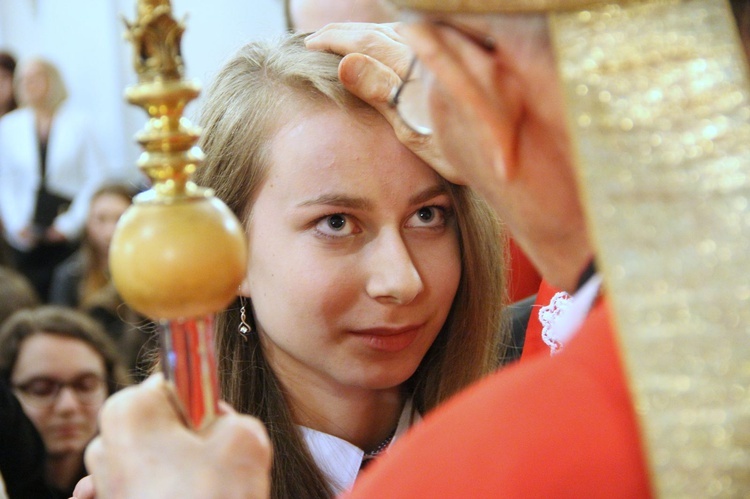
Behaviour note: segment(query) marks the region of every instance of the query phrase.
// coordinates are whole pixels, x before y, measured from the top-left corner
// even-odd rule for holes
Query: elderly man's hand
[[[170,400],[170,395],[160,375],[155,375],[140,385],[126,389],[112,396],[105,405],[100,416],[100,435],[88,447],[85,458],[87,467],[92,476],[82,481],[76,489],[75,496],[80,499],[99,498],[157,498],[170,497],[193,498],[264,498],[269,497],[271,456],[271,445],[263,425],[257,419],[238,414],[226,405],[222,406],[223,415],[203,431],[193,432],[185,426]]]
[[[380,112],[392,126],[399,140],[406,146],[445,177],[456,183],[464,183],[456,171],[449,165],[431,137],[425,137],[414,132],[404,123],[390,103],[392,96],[401,83],[411,61],[412,53],[399,32],[400,27],[399,23],[387,24],[355,23],[334,23],[328,25],[306,38],[306,45],[309,49],[330,51],[344,56],[339,67],[339,78],[347,89]]]

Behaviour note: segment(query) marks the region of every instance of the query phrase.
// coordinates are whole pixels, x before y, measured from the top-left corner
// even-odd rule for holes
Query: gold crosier
[[[213,339],[213,316],[233,300],[243,278],[247,255],[245,233],[233,213],[207,189],[200,188],[190,181],[190,176],[202,161],[203,153],[195,144],[201,134],[182,114],[185,106],[199,95],[199,84],[185,79],[180,43],[185,26],[173,19],[171,6],[168,0],[138,0],[137,17],[125,34],[133,46],[133,60],[139,83],[126,89],[126,100],[145,109],[149,116],[148,124],[136,137],[144,150],[137,164],[151,179],[152,188],[139,195],[118,223],[111,245],[110,266],[113,281],[125,301],[136,310],[160,323],[161,349],[160,361],[167,380],[172,386],[187,424],[198,430],[210,423],[217,415],[218,388]]]
[[[750,103],[748,68],[727,0],[391,0],[403,8],[433,12],[547,13],[565,96],[569,128],[575,147],[579,181],[597,253],[598,267],[604,279],[643,436],[654,492],[658,497],[742,497],[750,491]]]

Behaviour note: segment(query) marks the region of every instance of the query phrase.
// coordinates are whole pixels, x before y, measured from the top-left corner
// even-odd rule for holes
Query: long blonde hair
[[[246,226],[259,189],[269,170],[269,145],[273,136],[291,114],[305,105],[333,105],[366,118],[377,119],[375,111],[343,88],[336,74],[340,57],[333,54],[305,50],[302,36],[287,36],[277,42],[263,41],[246,45],[220,71],[206,96],[201,121],[204,130],[201,144],[207,159],[195,176],[197,183],[212,188]],[[461,253],[462,276],[451,310],[439,335],[404,388],[420,412],[425,413],[450,396],[495,368],[505,340],[500,317],[504,289],[502,239],[497,221],[487,206],[466,187],[448,184],[456,214]],[[217,348],[222,396],[240,411],[254,415],[266,424],[274,446],[272,493],[274,497],[331,497],[331,492],[322,473],[315,464],[294,423],[281,384],[266,361],[257,335],[252,335],[246,344],[237,333],[240,303],[236,302],[217,318]]]

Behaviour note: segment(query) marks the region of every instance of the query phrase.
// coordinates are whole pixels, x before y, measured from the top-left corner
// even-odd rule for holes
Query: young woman
[[[47,487],[52,491],[52,497],[69,498],[77,481],[85,475],[83,456],[86,445],[97,433],[97,413],[108,395],[127,384],[127,378],[113,345],[98,324],[83,313],[57,306],[43,306],[38,308],[20,310],[7,319],[0,329],[0,376],[10,387],[20,402],[24,412],[34,425],[40,435],[45,447],[44,475]]]
[[[89,211],[87,215],[84,233],[79,250],[57,267],[53,275],[50,296],[51,303],[77,308],[86,308],[91,302],[110,282],[108,262],[109,246],[118,220],[131,204],[134,192],[128,186],[119,184],[109,184],[99,188],[92,196]]]
[[[109,273],[109,247],[118,220],[132,203],[134,190],[126,184],[106,184],[95,191],[92,197],[83,237],[79,249],[55,269],[50,290],[50,303],[81,309],[102,324],[108,334],[116,343],[118,349],[122,354],[129,372],[137,380],[143,379],[146,364],[144,344],[153,336],[144,332],[146,320],[125,304],[111,281]]]
[[[384,449],[412,423],[452,394],[496,367],[503,291],[501,239],[496,219],[468,189],[448,183],[399,143],[388,124],[378,113],[345,91],[337,78],[338,55],[305,50],[301,37],[290,37],[277,43],[263,42],[246,45],[219,73],[204,102],[202,144],[207,160],[196,176],[196,183],[213,188],[246,226],[250,249],[247,274],[239,290],[240,299],[218,318],[218,351],[222,396],[239,410],[256,416],[266,424],[274,446],[273,497],[328,497],[351,486],[364,462]]]

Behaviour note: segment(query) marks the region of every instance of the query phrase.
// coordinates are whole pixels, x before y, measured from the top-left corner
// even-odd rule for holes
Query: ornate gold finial
[[[152,180],[153,188],[140,195],[119,221],[110,248],[110,267],[113,280],[123,299],[134,309],[160,323],[163,348],[161,362],[168,380],[173,383],[188,423],[195,428],[205,427],[216,416],[218,409],[215,361],[213,357],[213,314],[224,308],[234,297],[243,278],[247,254],[244,230],[232,212],[210,190],[200,188],[190,181],[190,176],[202,161],[203,152],[195,145],[201,132],[182,116],[185,106],[199,95],[198,83],[183,79],[184,69],[180,46],[184,26],[173,19],[171,5],[167,0],[138,0],[138,17],[128,28],[127,37],[134,45],[134,65],[140,82],[126,90],[127,101],[145,109],[149,116],[148,124],[136,137],[144,150],[137,164]]]
[[[134,48],[133,57],[133,63],[140,82],[163,80],[180,80],[185,72],[181,52],[181,37],[185,30],[184,23],[175,21],[172,15],[171,6],[167,0],[143,0],[138,3],[138,17],[132,25],[125,21],[127,28],[126,38],[131,42]]]
[[[152,180],[156,195],[163,197],[200,194],[189,182],[189,177],[199,165],[203,157],[202,152],[194,146],[201,132],[182,116],[185,106],[199,95],[200,85],[196,82],[183,79],[184,67],[180,46],[184,25],[174,20],[170,3],[166,0],[139,0],[137,9],[138,17],[132,24],[125,21],[127,28],[126,38],[134,45],[133,63],[140,83],[126,89],[126,97],[129,102],[144,108],[150,117],[145,129],[136,136],[137,140],[145,150],[139,159],[138,166]]]

